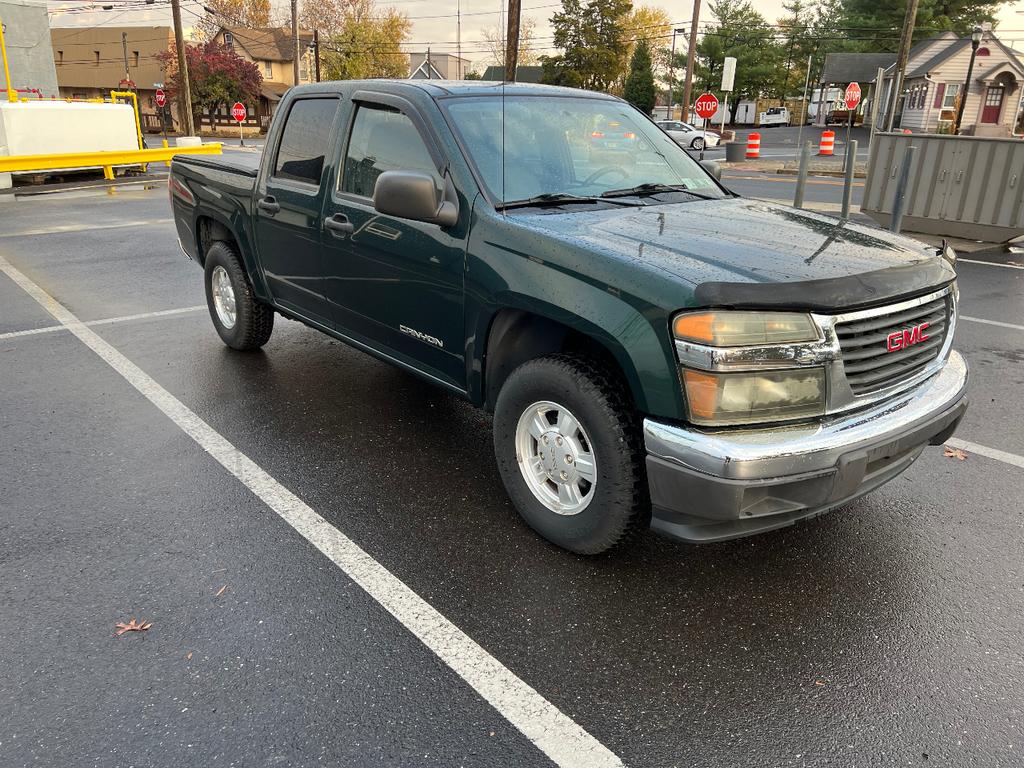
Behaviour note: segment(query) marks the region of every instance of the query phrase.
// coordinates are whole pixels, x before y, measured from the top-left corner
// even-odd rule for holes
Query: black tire
[[[699,151],[703,149],[705,144],[704,138],[697,137],[691,142],[691,146],[693,150]]]
[[[558,354],[539,358],[526,362],[513,371],[503,385],[496,401],[493,431],[496,459],[504,485],[517,511],[536,532],[558,546],[580,554],[597,554],[613,548],[649,526],[650,512],[641,429],[638,418],[625,386],[607,372],[607,367],[585,357]],[[596,468],[596,478],[589,503],[580,511],[571,515],[558,514],[541,502],[527,483],[520,467],[515,433],[520,419],[531,405],[540,401],[549,401],[563,405],[575,416],[591,441]]]
[[[233,247],[225,242],[219,241],[212,244],[206,253],[205,264],[205,289],[210,316],[219,335],[227,346],[240,351],[257,350],[268,342],[273,331],[274,313],[271,307],[257,300],[240,259]],[[212,278],[218,267],[226,271],[235,298],[235,323],[229,327],[220,318],[215,305]]]

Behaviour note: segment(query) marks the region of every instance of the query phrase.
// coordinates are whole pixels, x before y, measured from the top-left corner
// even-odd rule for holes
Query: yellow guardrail
[[[0,172],[23,172],[102,168],[106,179],[115,179],[113,168],[117,166],[144,165],[148,163],[170,161],[175,155],[186,154],[217,155],[222,153],[222,143],[211,143],[193,147],[169,147],[148,149],[11,156],[0,156]]]

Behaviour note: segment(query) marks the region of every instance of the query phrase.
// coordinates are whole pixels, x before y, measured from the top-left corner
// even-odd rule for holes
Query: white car
[[[655,122],[661,128],[678,143],[694,150],[700,150],[706,147],[716,147],[720,141],[720,137],[716,132],[699,129],[691,124],[685,122],[670,120],[664,120]]]

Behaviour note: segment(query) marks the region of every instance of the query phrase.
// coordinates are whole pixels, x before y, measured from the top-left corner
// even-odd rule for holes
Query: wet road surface
[[[129,188],[3,203],[0,257],[85,322],[171,310],[178,313],[87,326],[423,599],[507,669],[628,766],[1020,765],[1024,716],[1024,469],[973,454],[961,462],[932,447],[905,475],[860,501],[815,521],[752,539],[695,548],[648,535],[609,556],[580,559],[549,546],[520,523],[504,493],[492,458],[489,418],[460,400],[305,327],[279,318],[273,338],[260,354],[237,355],[220,344],[205,310],[200,270],[178,252],[163,189]],[[21,334],[57,324],[9,275],[0,273],[0,579],[4,609],[0,614],[0,765],[552,765],[551,761],[492,704],[88,347],[66,330]],[[957,344],[972,367],[972,403],[957,438],[1021,456],[1024,452],[1024,269],[965,263],[961,265],[962,314],[1015,326],[961,322]],[[153,621],[150,631],[113,638],[114,625],[131,617]]]

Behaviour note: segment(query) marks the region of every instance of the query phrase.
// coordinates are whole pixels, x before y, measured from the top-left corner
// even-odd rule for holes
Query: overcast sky
[[[386,3],[378,0],[379,7],[392,7],[408,14],[413,24],[409,50],[422,50],[429,45],[432,51],[455,53],[457,47],[456,14],[460,7],[462,16],[461,33],[463,55],[481,68],[487,64],[488,55],[483,40],[483,30],[498,25],[500,0],[395,0]],[[127,10],[59,12],[60,8],[81,9],[89,5],[88,0],[50,0],[51,26],[137,26],[170,24],[170,10],[165,0],[156,0],[159,7]],[[537,21],[536,45],[541,54],[552,52],[551,31],[548,20],[561,4],[557,0],[523,0],[523,15]],[[1018,0],[1004,7],[999,16],[1002,39],[1024,52],[1024,0]],[[692,0],[683,0],[679,3],[647,3],[665,8],[677,25],[687,25],[692,13]],[[754,6],[772,22],[782,14],[782,0],[753,0]],[[184,26],[193,25],[202,11],[199,0],[182,0]],[[100,0],[99,5],[105,3],[115,5],[139,0]],[[706,22],[711,17],[704,0],[701,19]],[[287,4],[272,0],[280,13],[286,12]]]

